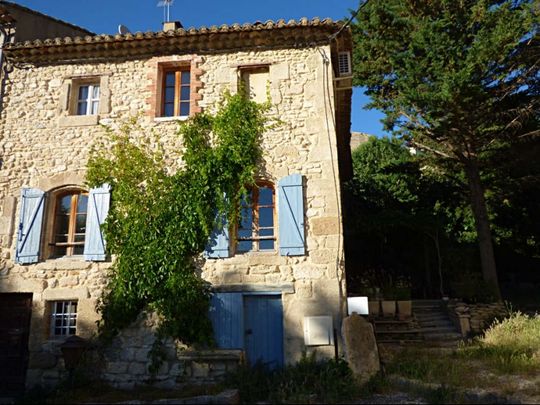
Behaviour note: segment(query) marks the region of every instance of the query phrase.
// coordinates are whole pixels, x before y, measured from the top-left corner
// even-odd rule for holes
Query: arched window
[[[52,248],[52,257],[83,255],[86,232],[86,223],[88,204],[88,193],[79,189],[73,189],[60,192],[54,196],[54,219],[52,239],[50,244]]]
[[[266,182],[257,182],[256,186],[251,188],[241,203],[241,218],[238,227],[236,252],[241,253],[252,251],[273,251],[275,248],[276,235],[275,237],[275,194],[273,184]]]

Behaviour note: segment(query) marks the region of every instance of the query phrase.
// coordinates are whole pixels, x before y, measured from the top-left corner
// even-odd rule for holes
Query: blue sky
[[[283,19],[298,19],[302,17],[329,17],[336,20],[350,17],[350,11],[358,6],[360,0],[268,0],[264,1],[242,0],[203,0],[195,1],[175,0],[170,10],[171,20],[180,20],[185,28],[216,25]],[[132,32],[141,31],[158,31],[163,21],[163,8],[157,7],[158,0],[10,0],[13,2],[80,26],[96,33],[116,33],[119,24],[125,24]],[[384,134],[380,123],[381,113],[373,110],[366,111],[361,108],[368,101],[360,89],[354,89],[353,96],[352,130],[379,135]]]

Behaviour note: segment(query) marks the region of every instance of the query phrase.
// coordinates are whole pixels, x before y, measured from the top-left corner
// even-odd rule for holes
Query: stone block
[[[132,375],[142,375],[147,374],[147,368],[145,363],[135,362],[133,362],[129,364],[128,369],[128,373]]]
[[[49,369],[54,368],[57,364],[57,357],[53,353],[47,352],[40,352],[31,354],[28,367],[32,369]]]
[[[112,374],[123,374],[127,372],[129,363],[127,362],[115,361],[113,362],[108,362],[106,368],[106,372]]]
[[[312,231],[314,235],[328,235],[339,234],[339,222],[337,217],[323,217],[319,218],[314,218],[310,220],[310,224]]]
[[[353,373],[360,383],[364,383],[380,371],[380,364],[378,350],[372,325],[358,314],[353,314],[343,319],[342,327],[342,334],[344,342],[347,361]]]
[[[315,266],[307,265],[301,265],[293,268],[293,274],[296,280],[307,279],[317,279],[321,278],[324,274],[326,267]]]
[[[192,376],[196,378],[204,378],[208,377],[209,373],[209,367],[208,363],[205,363],[193,361],[191,366],[192,368]]]

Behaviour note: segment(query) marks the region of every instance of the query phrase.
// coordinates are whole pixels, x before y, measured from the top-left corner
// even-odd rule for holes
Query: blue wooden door
[[[280,295],[244,295],[244,340],[246,355],[250,364],[253,365],[259,361],[272,369],[278,368],[283,366],[283,325],[282,304]]]

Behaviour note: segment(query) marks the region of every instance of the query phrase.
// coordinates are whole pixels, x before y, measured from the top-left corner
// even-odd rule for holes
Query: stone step
[[[461,334],[460,334],[456,332],[451,333],[449,332],[443,332],[439,333],[424,333],[423,335],[426,341],[450,341],[461,340],[462,338]]]
[[[417,334],[422,333],[422,329],[410,329],[408,330],[376,330],[375,333],[378,334]]]
[[[437,323],[419,323],[419,326],[424,329],[439,328],[447,328],[454,329],[455,331],[455,326],[453,323],[449,322],[439,322]]]
[[[451,322],[449,318],[447,317],[427,317],[425,318],[416,318],[417,323],[436,323],[440,322],[444,323]]]
[[[412,300],[412,303],[413,307],[416,306],[427,306],[440,305],[442,302],[442,300]]]
[[[457,332],[453,325],[452,326],[434,327],[427,327],[421,326],[421,329],[424,334],[439,333],[457,333]]]

